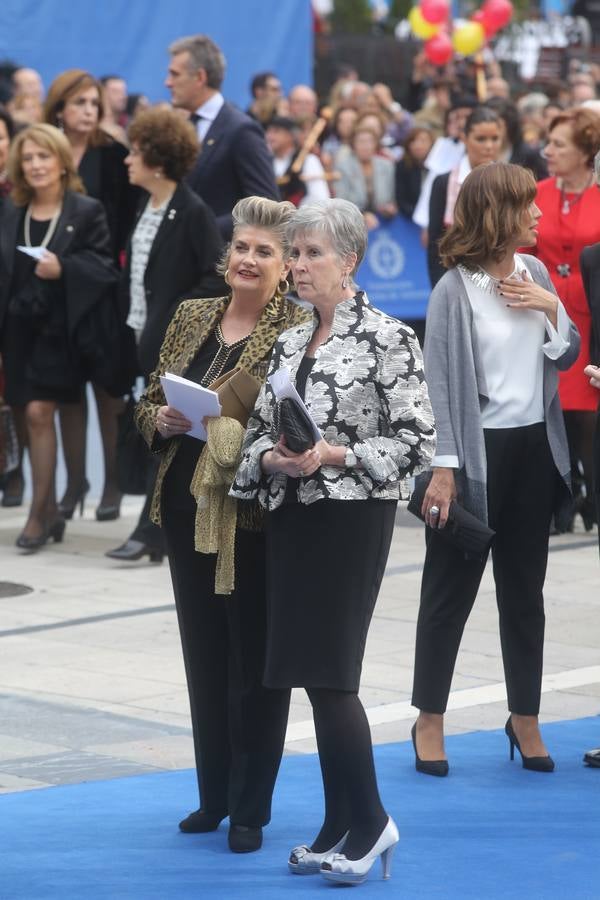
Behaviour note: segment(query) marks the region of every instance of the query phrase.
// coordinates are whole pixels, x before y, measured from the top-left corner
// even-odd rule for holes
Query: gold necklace
[[[62,203],[57,209],[49,224],[42,240],[39,245],[44,248],[47,247],[55,232],[62,210]],[[24,222],[24,233],[25,245],[28,247],[32,247],[30,233],[31,211],[31,205],[28,205],[26,210]]]

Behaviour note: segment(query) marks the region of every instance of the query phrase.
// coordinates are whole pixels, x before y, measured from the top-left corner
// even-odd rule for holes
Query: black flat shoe
[[[412,725],[411,734],[415,757],[415,767],[417,771],[426,774],[439,777],[444,777],[448,775],[449,769],[448,761],[444,759],[440,760],[433,760],[429,761],[420,759],[417,749],[416,742],[416,723]]]
[[[213,813],[200,809],[191,813],[183,820],[179,824],[179,829],[185,833],[208,833],[216,830],[228,813]]]
[[[584,754],[583,761],[587,766],[600,768],[600,748],[589,751]]]
[[[118,519],[120,516],[120,502],[119,504],[105,505],[100,504],[96,509],[95,514],[96,520],[101,522],[108,521],[112,521]]]
[[[527,757],[523,755],[519,742],[512,725],[511,717],[509,716],[505,726],[505,732],[508,738],[510,746],[510,759],[514,761],[514,748],[516,747],[521,755],[523,768],[533,771],[546,772],[552,772],[555,767],[554,762],[550,756],[538,757]]]
[[[162,563],[164,555],[164,551],[152,549],[142,542],[132,539],[128,539],[119,547],[112,550],[106,551],[105,556],[121,561],[136,561],[147,555],[152,563]]]
[[[263,837],[262,827],[258,826],[248,826],[232,824],[229,829],[228,836],[228,843],[232,852],[239,853],[245,853],[254,852],[260,849],[262,845]]]

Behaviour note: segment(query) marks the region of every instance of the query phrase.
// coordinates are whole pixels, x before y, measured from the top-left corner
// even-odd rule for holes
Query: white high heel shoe
[[[335,853],[342,848],[347,838],[348,833],[347,831],[336,845],[322,853],[315,853],[307,845],[301,845],[292,849],[288,862],[288,867],[292,873],[302,875],[311,875],[320,873],[321,863],[328,857]]]
[[[358,860],[348,860],[343,854],[334,853],[322,862],[320,871],[324,878],[330,881],[345,884],[359,884],[365,881],[377,857],[381,856],[383,873],[383,879],[389,879],[391,872],[391,865],[393,852],[399,840],[399,833],[396,825],[390,816],[386,826],[373,847],[364,857]]]

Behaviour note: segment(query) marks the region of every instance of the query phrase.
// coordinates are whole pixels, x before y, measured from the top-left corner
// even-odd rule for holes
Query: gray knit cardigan
[[[428,306],[424,352],[425,375],[436,422],[437,442],[436,455],[458,456],[459,470],[455,473],[460,502],[482,521],[487,522],[486,455],[480,409],[488,400],[486,381],[473,324],[472,308],[461,276],[457,269],[450,269],[433,289]],[[570,322],[569,347],[559,359],[553,361],[544,355],[543,395],[546,425],[549,443],[556,467],[566,487],[570,492],[570,460],[563,418],[558,395],[558,370],[567,370],[577,360],[580,344],[579,333],[574,323]],[[556,294],[545,266],[536,257],[520,255],[535,282]],[[420,478],[430,479],[430,472]]]

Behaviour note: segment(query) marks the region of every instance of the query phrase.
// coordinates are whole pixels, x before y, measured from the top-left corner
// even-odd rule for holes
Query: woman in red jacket
[[[576,496],[576,511],[580,512],[587,530],[592,529],[595,517],[592,495],[592,450],[595,416],[599,397],[584,373],[584,369],[590,362],[591,317],[580,273],[579,258],[583,247],[600,241],[600,193],[594,182],[593,165],[594,156],[600,148],[600,116],[590,110],[579,108],[559,114],[552,121],[545,153],[551,177],[539,182],[536,202],[543,214],[540,221],[537,247],[533,251],[546,265],[555,288],[569,316],[578,327],[581,337],[581,350],[577,362],[567,371],[561,372],[559,389],[574,469],[574,485],[583,478],[585,491]],[[557,523],[558,527],[572,529],[572,523]]]

